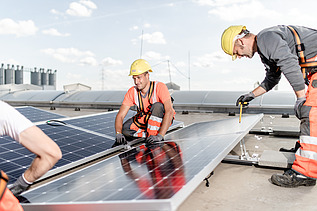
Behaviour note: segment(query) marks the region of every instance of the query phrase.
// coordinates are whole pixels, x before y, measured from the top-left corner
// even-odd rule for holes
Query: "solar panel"
[[[120,154],[38,187],[21,194],[25,199],[22,205],[25,211],[50,210],[57,209],[61,211],[73,209],[80,210],[175,210],[186,198],[232,149],[264,115],[244,116],[240,125],[237,118],[194,124],[167,135],[168,141],[160,144],[148,146],[142,145]]]
[[[115,137],[115,132],[114,121],[118,111],[112,111],[114,112],[109,112],[101,113],[78,117],[75,117],[62,121],[66,123],[66,124],[92,131],[96,132],[100,134],[106,135],[113,138]],[[178,121],[174,121],[172,125],[170,126],[169,130],[175,129],[175,128],[179,127],[183,127],[183,122]],[[130,118],[136,114],[136,112],[134,111],[129,110],[124,120],[125,121]]]
[[[61,149],[63,156],[47,174],[42,177],[43,178],[47,177],[81,164],[115,151],[115,150],[110,148],[115,140],[84,131],[67,126],[55,127],[46,124],[42,124],[37,126],[47,135],[58,144]],[[0,139],[0,157],[1,169],[7,173],[10,179],[9,183],[14,182],[30,165],[35,155],[19,144],[8,136],[2,136]]]
[[[113,111],[115,112],[107,112],[95,114],[84,116],[71,118],[67,120],[62,121],[69,125],[75,126],[79,128],[81,128],[99,133],[99,134],[103,134],[113,138],[115,137],[115,129],[114,125],[116,114],[117,116],[118,111]],[[125,118],[126,119],[131,118],[136,113],[130,110]]]
[[[81,164],[92,160],[111,153],[124,147],[122,145],[112,149],[115,136],[114,122],[117,111],[113,112],[108,112],[90,115],[82,117],[67,118],[61,119],[67,124],[62,126],[53,126],[42,123],[36,125],[47,135],[58,144],[61,149],[63,156],[49,172],[42,177],[42,179],[53,175]],[[30,165],[35,155],[26,149],[8,136],[2,136],[0,139],[0,168],[7,173],[10,179],[9,184],[13,183]],[[32,118],[36,116],[36,114],[46,113],[32,107],[21,107],[22,112]],[[54,117],[51,115],[39,115],[43,121],[45,117]],[[131,111],[130,111],[126,118],[132,117],[135,113]],[[38,119],[34,121],[40,121]]]
[[[43,110],[30,106],[27,106],[23,107],[17,107],[16,109],[28,119],[32,122],[38,122],[47,120],[56,119],[65,118],[65,116],[57,114],[47,111]]]

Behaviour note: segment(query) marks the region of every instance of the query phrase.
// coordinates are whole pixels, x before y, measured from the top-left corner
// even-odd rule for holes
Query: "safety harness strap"
[[[6,189],[9,178],[8,177],[1,169],[0,172],[0,201]]]
[[[306,84],[309,85],[308,75],[308,71],[306,71],[306,67],[307,68],[317,67],[317,63],[316,61],[308,62],[307,63],[306,58],[304,54],[305,48],[304,43],[302,43],[299,35],[295,28],[291,26],[286,26],[289,28],[293,35],[295,39],[296,45],[295,44],[297,55],[298,53],[299,61],[299,65],[301,66],[303,77],[305,81]]]
[[[150,110],[152,105],[151,103],[151,99],[154,89],[154,81],[151,81],[148,93],[148,97],[149,103],[150,104],[148,108],[149,110],[150,111],[146,112],[145,111],[142,99],[141,93],[138,89],[138,97],[139,105],[137,109],[137,114],[133,117],[133,121],[137,127],[138,127],[141,129],[147,129],[147,124],[149,119],[151,115],[151,111]],[[140,123],[139,120],[140,118],[144,116],[145,115],[144,119],[144,123]]]

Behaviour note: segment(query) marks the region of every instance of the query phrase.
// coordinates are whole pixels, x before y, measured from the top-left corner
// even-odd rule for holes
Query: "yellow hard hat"
[[[235,26],[231,26],[224,31],[221,38],[221,46],[224,52],[232,56],[232,60],[235,60],[237,57],[237,55],[233,55],[234,39],[237,35],[241,33],[242,30],[246,30],[246,26],[241,25],[237,25]]]
[[[143,73],[148,71],[151,72],[152,72],[150,64],[145,60],[143,59],[139,59],[135,60],[132,64],[130,69],[130,73],[129,76],[134,75],[139,75]]]

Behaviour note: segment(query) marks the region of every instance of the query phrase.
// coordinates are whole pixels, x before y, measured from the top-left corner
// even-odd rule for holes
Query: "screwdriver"
[[[249,103],[245,102],[242,102],[244,103],[239,102],[240,106],[240,112],[239,119],[239,123],[241,123],[242,110],[243,106],[243,105],[247,105]]]

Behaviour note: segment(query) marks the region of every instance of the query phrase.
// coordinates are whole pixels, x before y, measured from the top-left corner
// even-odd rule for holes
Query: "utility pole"
[[[140,60],[142,57],[143,43],[143,29],[142,31],[141,39],[141,43],[140,56]]]
[[[188,78],[189,90],[190,92],[190,50],[188,53]]]

